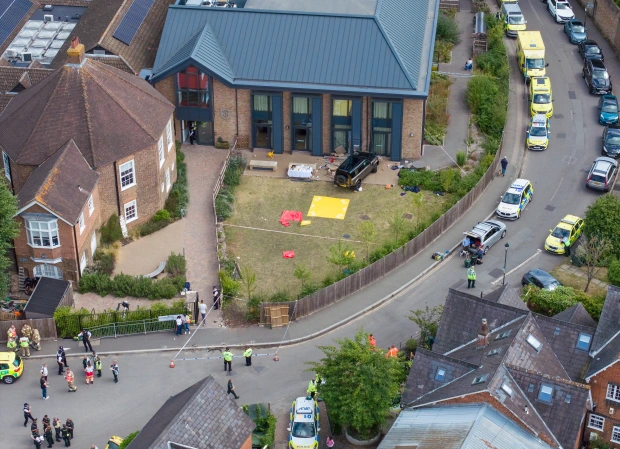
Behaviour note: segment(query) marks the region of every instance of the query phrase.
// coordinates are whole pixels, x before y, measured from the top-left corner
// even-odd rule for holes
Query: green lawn
[[[351,240],[359,240],[357,225],[363,221],[361,216],[368,216],[375,225],[377,232],[376,242],[371,248],[395,239],[387,221],[395,215],[411,214],[411,219],[406,219],[408,231],[416,226],[416,215],[412,200],[414,194],[409,192],[401,198],[399,188],[387,189],[383,186],[363,185],[363,192],[355,193],[350,190],[337,187],[328,182],[316,181],[310,183],[263,177],[243,176],[241,185],[235,190],[234,214],[224,223],[257,228],[249,229],[225,226],[227,251],[231,257],[236,257],[241,267],[248,266],[257,273],[257,291],[269,295],[279,291],[287,291],[294,300],[300,291],[299,281],[292,275],[296,264],[303,264],[312,272],[312,282],[319,283],[328,275],[335,276],[339,270],[327,261],[330,246],[338,244],[338,239],[347,240],[343,235],[348,234]],[[284,227],[278,221],[283,210],[301,210],[305,219],[314,195],[351,199],[345,220],[328,219],[311,217],[312,225],[302,227],[297,223],[291,223],[291,227]],[[419,212],[423,220],[443,208],[443,203],[449,201],[448,197],[440,197],[424,191],[425,201]],[[348,241],[358,259],[366,257],[365,244]],[[282,251],[295,251],[295,259],[282,259]],[[274,233],[266,230],[287,232],[292,234]],[[333,240],[309,236],[328,237]]]

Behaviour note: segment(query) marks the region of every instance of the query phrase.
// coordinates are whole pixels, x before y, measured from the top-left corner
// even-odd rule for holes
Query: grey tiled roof
[[[553,316],[553,318],[571,323],[578,324],[590,327],[596,328],[597,324],[595,320],[590,316],[581,303],[577,303],[577,304]]]
[[[213,377],[209,376],[168,400],[146,425],[128,447],[128,449],[168,449],[168,441],[200,449],[240,449],[245,442],[250,438],[255,427],[254,423],[247,415],[216,381]]]
[[[593,341],[592,348],[593,351],[597,351],[611,338],[620,330],[620,287],[609,285],[606,298]]]
[[[585,377],[589,381],[590,377],[620,360],[620,334],[610,341],[600,351],[593,356]]]

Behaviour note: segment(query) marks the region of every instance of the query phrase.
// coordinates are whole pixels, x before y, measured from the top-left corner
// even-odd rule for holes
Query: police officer
[[[246,366],[251,366],[252,364],[252,350],[250,347],[246,347],[245,351],[244,352],[244,356],[246,360]]]
[[[313,400],[317,391],[317,387],[315,379],[311,379],[308,386],[307,393]]]
[[[29,338],[25,335],[23,335],[19,340],[20,344],[21,356],[24,357],[30,357],[29,342]]]
[[[227,365],[229,373],[232,369],[231,363],[232,361],[233,355],[228,346],[222,354],[224,359],[224,371],[226,371]]]
[[[467,271],[468,285],[468,289],[471,288],[475,288],[476,274],[475,270],[474,269],[472,265]]]

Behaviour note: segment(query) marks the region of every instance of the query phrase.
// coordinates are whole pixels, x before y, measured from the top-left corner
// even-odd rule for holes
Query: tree
[[[585,216],[585,223],[583,233],[588,236],[596,236],[599,238],[608,240],[611,246],[610,251],[616,257],[620,257],[620,234],[619,230],[620,216],[620,198],[610,193],[599,197],[593,204],[588,207]]]
[[[432,343],[436,335],[443,310],[443,305],[438,305],[430,309],[427,303],[424,309],[412,310],[409,319],[413,321],[420,329],[420,341],[427,349],[432,349]]]
[[[370,221],[362,221],[357,227],[359,238],[361,240],[365,243],[366,251],[366,260],[370,259],[369,258],[369,245],[375,241],[376,237],[376,228],[374,224]]]
[[[310,281],[312,274],[304,264],[296,264],[293,273],[294,277],[298,279],[301,283],[301,288],[303,293],[305,284]]]
[[[415,209],[416,223],[416,229],[418,229],[420,224],[421,213],[421,209],[425,202],[424,194],[421,192],[418,193],[413,195],[412,200]]]
[[[9,290],[10,282],[10,278],[8,274],[8,270],[11,266],[11,262],[6,254],[13,245],[13,241],[19,234],[19,227],[14,218],[17,213],[17,200],[4,182],[0,182],[0,294],[4,299]]]
[[[256,289],[256,274],[249,266],[244,266],[241,272],[241,281],[243,288],[245,294],[248,301],[250,300],[252,295]]]
[[[587,292],[592,279],[600,272],[602,266],[609,256],[611,251],[611,244],[607,238],[602,238],[595,235],[584,235],[580,247],[583,253],[582,262],[586,269],[587,282],[583,292]]]
[[[407,225],[406,220],[402,217],[402,213],[395,212],[392,218],[388,219],[388,224],[391,231],[394,236],[395,241],[398,243],[400,235],[405,231]]]
[[[397,358],[386,358],[382,351],[373,350],[368,341],[368,336],[361,328],[352,340],[347,338],[337,341],[338,346],[319,346],[324,355],[320,362],[307,362],[325,383],[318,385],[319,396],[324,399],[329,409],[330,417],[334,422],[361,439],[367,439],[376,435],[387,417],[393,398],[399,394],[399,385],[404,379],[404,370]]]
[[[330,256],[327,256],[327,261],[339,267],[348,267],[354,262],[355,254],[351,246],[347,244],[343,244],[342,240],[339,240],[337,245],[333,245],[329,248],[330,252]]]

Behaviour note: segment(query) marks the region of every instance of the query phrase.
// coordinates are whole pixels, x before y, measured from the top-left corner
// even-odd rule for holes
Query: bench
[[[251,160],[249,166],[251,171],[252,170],[257,170],[255,169],[264,170],[270,170],[275,171],[277,168],[277,162],[275,161],[252,160]]]
[[[144,275],[144,277],[149,278],[155,278],[164,271],[166,266],[166,262],[160,262],[160,263],[157,269],[154,271],[146,275]]]

